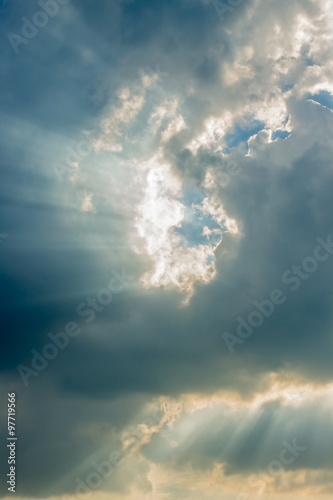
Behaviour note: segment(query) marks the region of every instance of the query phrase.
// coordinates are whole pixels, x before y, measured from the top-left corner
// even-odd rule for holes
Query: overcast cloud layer
[[[2,340],[0,377],[2,444],[6,437],[6,393],[17,393],[17,498],[88,499],[114,500],[250,499],[330,499],[333,492],[333,375],[332,370],[333,348],[333,199],[333,13],[331,0],[254,0],[234,1],[184,0],[40,1],[2,0],[0,10],[2,54],[1,75],[1,186],[0,245]],[[7,471],[7,448],[1,447],[1,471]],[[1,498],[11,498],[4,481],[0,488]],[[97,469],[102,461],[111,468]]]

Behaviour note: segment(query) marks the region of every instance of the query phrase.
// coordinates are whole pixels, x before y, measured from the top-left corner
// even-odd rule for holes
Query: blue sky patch
[[[232,148],[237,147],[241,142],[247,143],[250,137],[256,134],[260,131],[264,129],[265,127],[264,123],[258,120],[254,120],[246,125],[248,126],[241,126],[239,123],[235,125],[233,133],[226,134],[225,139],[228,147],[224,149],[223,152],[226,153],[230,152]]]
[[[332,110],[333,110],[333,98],[331,94],[327,91],[320,91],[319,93],[311,95],[308,96],[308,99],[312,99],[313,101],[317,102],[323,106],[324,106]]]
[[[291,135],[291,133],[287,131],[279,130],[277,130],[272,133],[272,140],[276,140],[278,138],[285,139]]]
[[[222,229],[216,221],[209,215],[203,215],[199,208],[194,207],[193,205],[200,205],[206,196],[201,191],[196,188],[185,189],[182,201],[186,207],[186,213],[184,221],[182,223],[181,227],[175,229],[176,232],[184,237],[187,243],[191,246],[196,246],[200,244],[215,244],[219,242],[220,238],[220,234],[212,234],[208,241],[207,237],[202,234],[203,229],[206,225],[210,229]]]

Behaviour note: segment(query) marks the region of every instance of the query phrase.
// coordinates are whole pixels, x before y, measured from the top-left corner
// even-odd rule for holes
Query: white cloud
[[[142,200],[137,207],[136,226],[139,235],[142,239],[142,244],[138,243],[134,248],[137,253],[145,253],[151,258],[152,268],[143,277],[144,286],[164,286],[173,285],[184,291],[191,292],[196,281],[209,282],[215,275],[214,252],[217,245],[208,245],[199,244],[192,247],[175,229],[180,227],[185,218],[186,207],[182,201],[182,183],[172,172],[170,166],[162,161],[159,156],[155,156],[145,163],[140,165],[137,178],[142,190]],[[199,208],[203,214],[210,214],[221,226],[226,218],[223,210],[212,204],[207,200]]]
[[[81,206],[81,210],[84,212],[88,212],[93,214],[97,213],[92,200],[93,196],[93,194],[91,193],[84,193],[80,195]]]

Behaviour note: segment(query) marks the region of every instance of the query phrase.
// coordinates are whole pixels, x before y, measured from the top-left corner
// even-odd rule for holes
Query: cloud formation
[[[329,0],[242,1],[221,19],[211,2],[200,0],[85,2],[70,1],[16,54],[6,34],[20,33],[22,16],[32,21],[39,3],[5,2],[1,9],[3,50],[0,138],[3,154],[1,234],[10,235],[0,245],[2,325],[4,329],[1,370],[1,390],[17,392],[20,441],[18,460],[20,498],[75,498],[80,483],[93,490],[93,498],[118,500],[184,498],[243,500],[264,493],[269,498],[329,498],[333,490],[331,439],[332,435],[332,259],[327,258],[308,271],[320,237],[330,251],[332,201],[333,65],[332,59],[333,15]],[[126,291],[100,310],[91,324],[83,324],[82,333],[25,388],[16,367],[30,362],[32,348],[40,352],[50,336],[75,317],[78,304],[93,300],[108,282],[110,269],[124,269],[136,278]],[[236,334],[240,318],[245,319],[278,288],[286,299],[230,353],[223,334]],[[118,449],[127,460],[95,489],[87,485],[94,463],[100,463]],[[155,418],[163,400],[182,410],[163,421]],[[6,468],[6,450],[1,452],[1,467]],[[0,492],[7,499],[6,484]]]

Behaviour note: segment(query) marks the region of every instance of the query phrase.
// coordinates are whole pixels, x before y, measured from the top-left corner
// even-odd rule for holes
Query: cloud
[[[223,487],[227,498],[235,498],[245,479],[278,458],[283,440],[295,440],[308,449],[279,476],[267,482],[267,494],[284,496],[291,489],[299,498],[332,494],[331,455],[328,436],[332,434],[328,385],[332,383],[332,261],[322,262],[295,293],[281,280],[283,274],[313,254],[317,238],[331,235],[332,179],[332,21],[331,4],[325,0],[244,2],[222,22],[210,4],[199,1],[124,1],[79,4],[74,1],[16,56],[9,45],[4,50],[1,140],[3,159],[1,232],[11,235],[1,247],[3,337],[2,388],[14,387],[20,402],[20,495],[41,498],[75,492],[75,478],[89,475],[90,456],[119,447],[119,436],[127,425],[139,426],[155,394],[191,402],[174,424],[145,432],[149,440],[103,488],[113,500],[140,498],[216,498]],[[50,330],[54,333],[74,317],[77,305],[105,286],[110,268],[124,268],[137,277],[130,291],[115,300],[28,389],[20,385],[16,367],[31,358],[31,350],[43,346]],[[274,288],[282,288],[288,300],[231,356],[223,340],[224,332],[235,332],[239,315],[246,319],[257,301],[265,300]],[[67,146],[77,148],[83,133],[97,130],[91,153],[81,158],[74,177],[66,174],[60,185],[52,169],[52,161],[64,161]],[[10,2],[1,29],[3,40],[23,16],[33,14],[34,7],[18,1],[15,13]],[[272,378],[287,383],[291,395],[275,390]]]
[[[82,202],[81,206],[81,210],[84,212],[96,213],[96,209],[95,209],[93,204],[92,199],[93,194],[91,193],[89,194],[82,194],[81,197]]]

